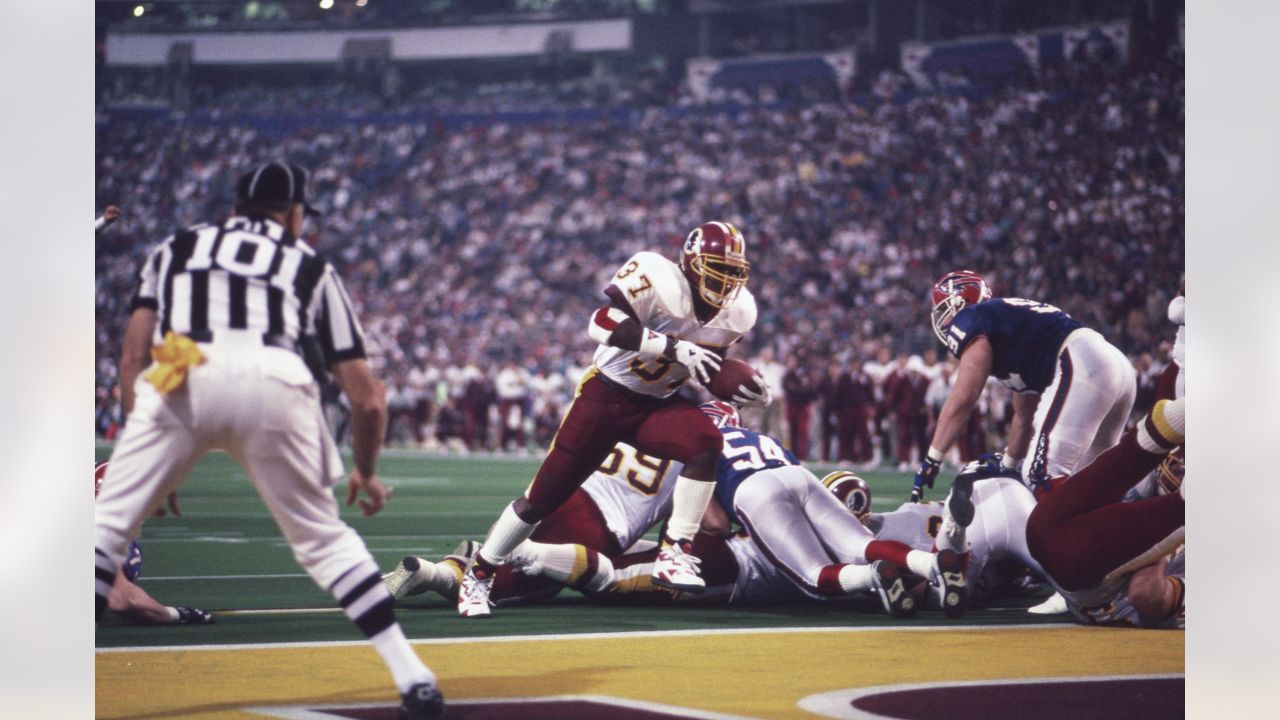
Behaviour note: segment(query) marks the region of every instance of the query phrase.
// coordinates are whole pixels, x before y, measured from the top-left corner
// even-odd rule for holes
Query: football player
[[[131,541],[126,558],[114,580],[108,598],[108,609],[128,622],[136,624],[207,624],[215,622],[212,613],[196,608],[184,606],[165,606],[154,599],[136,583],[141,574],[142,562],[142,551],[137,541]],[[109,464],[105,461],[95,464],[95,497],[99,494]],[[171,495],[169,501],[170,510],[178,516],[175,495]]]
[[[936,336],[959,361],[955,383],[940,412],[927,454],[914,478],[912,499],[922,499],[924,487],[932,487],[944,456],[963,430],[986,382],[992,376],[1013,391],[1013,416],[1001,463],[1004,468],[1018,469],[1028,486],[1037,492],[1049,479],[1067,476],[1116,443],[1132,408],[1136,392],[1136,375],[1126,356],[1097,333],[1050,304],[1018,298],[995,298],[985,280],[971,270],[948,272],[932,289],[932,323]]]
[[[490,595],[497,568],[537,525],[567,500],[605,460],[618,442],[626,442],[647,455],[679,462],[684,466],[673,487],[673,508],[654,568],[653,582],[672,589],[697,592],[706,588],[688,551],[714,489],[714,473],[724,440],[709,419],[676,393],[691,375],[705,385],[718,369],[725,350],[744,336],[756,322],[756,304],[746,287],[749,271],[745,240],[736,227],[724,222],[707,222],[694,229],[683,243],[678,264],[652,252],[638,252],[614,274],[604,292],[609,301],[594,312],[588,324],[588,335],[599,343],[592,365],[579,384],[572,403],[537,474],[525,493],[504,509],[464,574],[457,603],[461,617],[484,617],[491,613]],[[734,400],[751,406],[770,402],[768,387],[759,392],[743,389]]]
[[[1174,550],[1180,545],[1185,524],[1185,479],[1161,481],[1171,492],[1125,502],[1126,492],[1163,463],[1178,473],[1182,465],[1165,459],[1184,443],[1185,398],[1159,401],[1135,428],[1125,433],[1119,443],[1040,497],[1028,520],[1026,534],[1029,550],[1065,598],[1072,613],[1086,622],[1129,624],[1144,627],[1182,627],[1185,581],[1185,559]]]
[[[620,442],[601,465],[561,506],[545,518],[526,541],[517,546],[496,573],[490,599],[496,606],[530,602],[555,596],[565,584],[579,590],[601,590],[611,581],[607,557],[618,557],[628,550],[643,550],[654,543],[641,539],[648,530],[670,513],[674,486],[682,468],[676,461],[656,459]],[[454,553],[435,563],[420,557],[406,557],[383,578],[396,601],[431,590],[455,601],[463,572],[476,552],[475,542],[464,541]],[[518,573],[513,570],[535,560],[545,567],[546,573]]]
[[[735,409],[725,402],[713,401],[700,406],[716,420],[724,437],[724,447],[717,465],[715,498],[731,520],[740,523],[769,560],[808,595],[818,598],[872,590],[879,594],[889,613],[898,617],[914,613],[914,601],[906,592],[898,568],[906,569],[928,580],[937,592],[941,607],[952,617],[957,617],[965,610],[966,590],[960,555],[949,550],[936,553],[917,551],[899,542],[878,540],[816,477],[774,439],[741,426]]]

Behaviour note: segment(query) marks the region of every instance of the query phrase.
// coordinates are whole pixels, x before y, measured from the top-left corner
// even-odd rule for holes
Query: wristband
[[[1006,451],[1002,456],[1001,465],[1004,469],[1010,469],[1008,470],[1016,469],[1021,463],[1021,458],[1015,458]]]
[[[936,464],[940,464],[943,459],[944,453],[933,446],[930,446],[926,456],[928,460]]]
[[[652,330],[644,329],[642,338],[638,352],[640,356],[646,360],[653,360],[663,355],[666,349],[668,340],[667,336]]]

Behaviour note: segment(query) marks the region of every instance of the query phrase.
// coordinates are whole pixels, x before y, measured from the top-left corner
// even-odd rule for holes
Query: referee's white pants
[[[825,597],[818,589],[818,577],[823,568],[836,563],[867,564],[865,557],[866,546],[875,536],[811,472],[799,465],[759,471],[742,482],[734,497],[734,511],[750,534],[752,540],[772,563],[808,594],[814,597]]]
[[[332,487],[343,475],[341,460],[323,420],[317,389],[301,359],[288,351],[249,344],[200,345],[208,360],[189,371],[185,385],[163,397],[139,375],[134,408],[112,456],[95,509],[97,547],[119,566],[130,541],[137,538],[142,522],[182,483],[195,461],[210,450],[225,450],[244,468],[289,543],[298,562],[322,588],[328,589],[342,573],[371,556],[358,534],[341,520]]]
[[[1136,373],[1125,355],[1092,329],[1079,329],[1067,337],[1060,352],[1052,382],[1042,394],[1034,416],[1031,441],[1021,469],[1028,483],[1069,475],[1086,465],[1100,453],[1118,443],[1134,403],[1136,392]]]

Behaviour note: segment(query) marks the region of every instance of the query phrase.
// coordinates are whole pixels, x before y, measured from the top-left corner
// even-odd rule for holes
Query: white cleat
[[[701,578],[699,569],[700,559],[691,554],[692,543],[686,539],[672,544],[663,544],[655,561],[651,577],[654,584],[665,588],[695,594],[705,592],[705,581]]]
[[[1060,614],[1068,612],[1068,607],[1065,599],[1060,593],[1056,593],[1043,602],[1035,606],[1028,608],[1027,612],[1034,614],[1045,615],[1049,615]]]
[[[460,616],[466,618],[486,618],[490,616],[492,611],[492,604],[489,598],[493,585],[494,577],[491,573],[482,578],[477,578],[475,574],[475,566],[473,565],[464,573],[458,595],[458,611]]]
[[[397,602],[408,596],[420,594],[426,592],[429,588],[424,586],[418,577],[418,569],[428,561],[412,556],[407,556],[402,559],[392,571],[382,576],[384,582],[389,592]]]

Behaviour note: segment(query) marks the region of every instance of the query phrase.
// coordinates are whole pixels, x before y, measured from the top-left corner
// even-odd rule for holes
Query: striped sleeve
[[[139,308],[148,308],[152,310],[157,310],[159,306],[160,274],[163,257],[170,247],[172,237],[153,248],[139,267],[137,288],[129,306],[130,313]]]
[[[333,266],[327,264],[312,297],[312,311],[308,315],[315,323],[310,329],[319,341],[326,362],[329,366],[339,361],[366,357],[364,334],[347,293]]]

